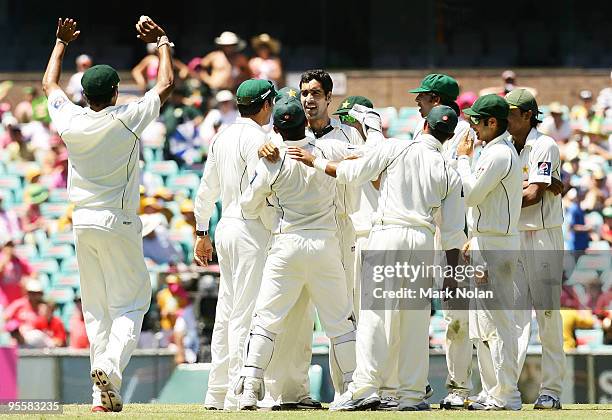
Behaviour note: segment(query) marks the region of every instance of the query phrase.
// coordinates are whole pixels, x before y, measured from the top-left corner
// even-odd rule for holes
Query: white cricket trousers
[[[270,233],[259,220],[245,220],[237,218],[222,218],[216,227],[215,242],[220,270],[220,281],[211,346],[211,368],[205,400],[205,405],[228,410],[237,409],[238,403],[231,387],[239,372],[243,362],[243,348],[250,329],[254,307],[260,288],[263,268],[269,243]]]
[[[378,394],[389,377],[389,371],[397,370],[398,381],[397,396],[400,401],[400,407],[416,404],[424,399],[426,387],[428,383],[430,305],[429,300],[417,299],[413,302],[407,298],[400,309],[363,309],[366,302],[362,301],[357,333],[357,366],[349,389],[353,394],[353,398],[362,398]],[[367,246],[368,250],[386,251],[377,263],[392,267],[401,258],[410,257],[408,263],[415,266],[433,264],[434,234],[425,227],[383,226],[378,225],[372,229]],[[418,297],[421,289],[426,290],[433,286],[431,277],[419,277],[413,282],[406,282],[404,286],[416,291]],[[398,343],[399,359],[391,354],[396,339]],[[362,288],[373,287],[362,283]]]
[[[107,217],[106,224],[107,228],[75,226],[74,230],[76,251],[80,276],[81,294],[85,326],[90,345],[90,360],[92,368],[101,368],[106,372],[114,388],[120,391],[122,382],[122,375],[138,342],[144,315],[149,309],[151,298],[151,286],[148,271],[144,261],[142,242],[142,224],[137,214],[121,211],[117,211]],[[100,390],[94,385],[92,394],[94,405],[100,405]]]
[[[521,334],[519,340],[519,372],[523,365],[526,357],[529,342],[532,311],[531,306],[535,309],[542,349],[542,379],[540,394],[560,398],[566,363],[563,342],[562,320],[559,308],[560,304],[563,263],[563,250],[564,246],[562,228],[555,228],[520,232],[521,242],[521,251],[519,255],[519,266],[517,280],[520,298],[518,309],[516,313],[517,321]]]
[[[516,276],[520,239],[518,235],[513,236],[482,236],[472,238],[470,243],[471,251],[471,263],[475,268],[486,264],[488,275],[488,285],[479,286],[479,290],[491,290],[495,293],[493,299],[484,298],[472,300],[476,308],[470,311],[470,339],[475,340],[483,390],[500,405],[507,409],[516,410],[521,408],[521,398],[517,386],[519,374],[518,363],[518,339],[519,331],[515,320]]]
[[[276,335],[289,331],[286,321],[300,298],[307,298],[314,303],[326,333],[332,343],[338,338],[354,334],[355,328],[351,315],[351,308],[347,293],[345,274],[341,262],[339,242],[333,232],[312,230],[296,233],[278,234],[273,236],[272,243],[265,265],[261,289],[256,305],[254,324]],[[341,340],[336,350],[330,345],[330,365],[334,386],[337,392],[342,392],[345,373],[354,371],[354,342]],[[304,306],[303,318],[307,318],[310,326],[311,313],[308,306]],[[268,361],[261,360],[261,364],[267,365],[258,367],[267,368]],[[272,358],[278,349],[275,342]],[[312,325],[308,339],[312,342]],[[304,351],[298,348],[297,352],[303,355]],[[270,379],[278,381],[278,376]],[[304,332],[298,334],[305,336]]]
[[[385,369],[381,373],[381,383],[380,390],[383,396],[395,396],[398,385],[398,380],[397,371],[398,367],[397,362],[399,358],[399,336],[390,337],[391,341],[389,348],[388,362]],[[356,237],[355,246],[354,282],[354,309],[357,322],[359,326],[359,320],[361,297],[362,277],[362,251],[367,251],[367,247],[370,231],[362,231],[357,233]]]

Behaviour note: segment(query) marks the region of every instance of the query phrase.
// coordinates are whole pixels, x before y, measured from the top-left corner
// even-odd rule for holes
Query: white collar
[[[283,140],[284,143],[289,147],[302,147],[309,143],[313,139],[306,137],[300,140]]]
[[[432,135],[423,133],[420,133],[415,139],[415,141],[422,141],[427,144],[433,147],[438,151],[441,151],[442,147],[442,143]]]

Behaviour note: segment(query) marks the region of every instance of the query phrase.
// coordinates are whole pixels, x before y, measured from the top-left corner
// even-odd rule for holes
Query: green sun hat
[[[259,79],[250,79],[241,83],[236,92],[236,100],[238,105],[250,105],[264,100],[271,95],[274,97],[276,96],[276,91],[271,81]]]
[[[373,108],[372,102],[367,98],[363,96],[349,96],[343,100],[339,107],[332,115],[347,115],[350,110],[352,109],[355,104],[363,105],[369,108]]]
[[[517,88],[506,94],[505,99],[510,107],[510,109],[514,108],[518,108],[524,111],[528,111],[530,110],[535,114],[540,113],[537,102],[535,98],[532,93],[528,90],[523,88]]]
[[[108,65],[102,64],[93,66],[85,71],[81,80],[82,89],[86,96],[93,97],[107,95],[113,92],[113,91],[118,85],[120,81],[119,75],[115,69]]]
[[[281,98],[282,97],[290,97],[299,100],[300,96],[300,90],[292,87],[287,86],[282,88],[276,92],[276,95],[275,100],[277,100]]]
[[[459,86],[457,82],[453,77],[443,74],[429,74],[421,81],[421,85],[417,88],[410,90],[409,93],[419,93],[432,92],[450,101],[455,101],[459,94]]]
[[[509,106],[505,99],[498,95],[494,94],[490,94],[479,97],[472,106],[463,110],[463,113],[469,116],[480,117],[492,117],[503,120],[507,120],[509,111]]]
[[[427,122],[433,129],[449,134],[453,133],[458,122],[458,117],[454,110],[450,107],[444,105],[440,105],[432,108],[426,118]]]
[[[305,124],[306,117],[301,102],[294,98],[286,96],[277,99],[273,109],[273,122],[275,127],[286,130]]]

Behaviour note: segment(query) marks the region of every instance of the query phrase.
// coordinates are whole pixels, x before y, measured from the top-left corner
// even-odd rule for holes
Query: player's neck
[[[530,131],[531,131],[531,127],[526,131],[522,131],[516,134],[513,134],[512,137],[514,145],[518,153],[520,153],[524,147],[525,143]]]
[[[308,121],[308,125],[313,132],[318,132],[322,130],[329,125],[331,121],[328,115],[323,118],[314,120],[310,120]]]

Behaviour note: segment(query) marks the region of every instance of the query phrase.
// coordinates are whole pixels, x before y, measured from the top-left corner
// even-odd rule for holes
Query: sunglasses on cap
[[[480,122],[481,121],[485,119],[485,117],[479,116],[469,116],[470,120],[474,125],[478,125]]]
[[[340,115],[339,119],[340,117],[341,122],[346,123],[356,123],[357,121],[355,118],[347,114],[345,115]]]

